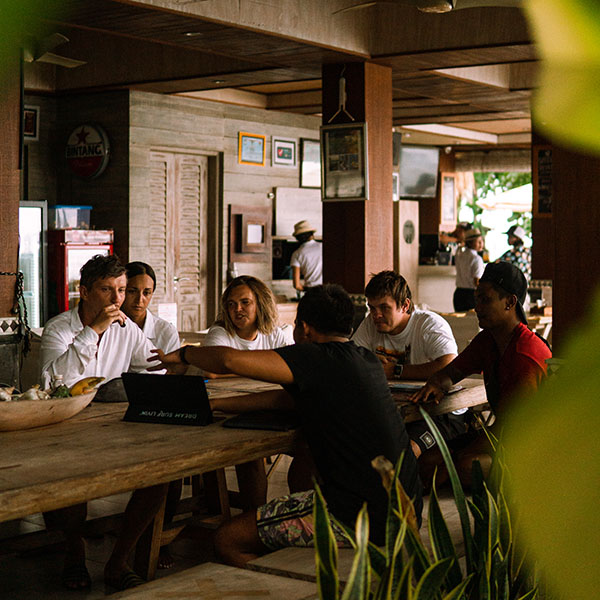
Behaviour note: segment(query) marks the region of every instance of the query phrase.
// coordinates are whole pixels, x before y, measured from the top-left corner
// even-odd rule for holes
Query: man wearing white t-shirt
[[[293,235],[302,245],[291,255],[290,265],[292,269],[293,285],[296,290],[302,291],[322,284],[322,244],[314,239],[315,228],[310,225],[308,221],[304,220],[295,224]],[[303,278],[304,283],[300,282]]]
[[[386,376],[389,380],[408,379],[427,379],[452,361],[457,355],[457,346],[449,324],[439,314],[414,308],[411,291],[404,277],[392,271],[382,271],[372,277],[365,289],[370,314],[362,322],[352,338],[353,342],[374,352],[381,360]],[[436,444],[423,421],[406,425],[416,457]],[[459,414],[443,415],[434,419],[447,441],[465,431],[463,411]]]

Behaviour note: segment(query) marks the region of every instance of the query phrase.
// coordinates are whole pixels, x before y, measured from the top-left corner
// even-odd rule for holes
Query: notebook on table
[[[203,426],[212,423],[212,412],[203,376],[171,375],[156,375],[144,373],[123,373],[122,378],[129,405],[123,419],[129,421],[170,424]]]

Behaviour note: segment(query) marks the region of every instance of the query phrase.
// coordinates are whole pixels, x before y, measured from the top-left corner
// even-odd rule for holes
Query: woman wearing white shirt
[[[152,314],[148,308],[156,287],[156,276],[151,266],[142,262],[137,261],[126,264],[127,283],[125,299],[121,308],[128,317],[141,328],[148,339],[153,343],[155,348],[159,348],[165,352],[170,352],[180,347],[180,342],[177,330],[172,324]]]
[[[467,311],[475,307],[475,290],[482,275],[484,270],[484,263],[478,252],[482,251],[484,247],[484,241],[479,229],[470,229],[465,234],[465,246],[457,252],[455,257],[456,275],[456,288],[453,299],[454,311],[461,312]]]
[[[243,275],[232,280],[222,294],[220,310],[217,322],[210,328],[202,346],[225,346],[243,350],[269,350],[293,344],[293,333],[291,327],[287,326],[283,328],[277,327],[278,313],[273,292],[259,279],[251,276]],[[263,459],[236,465],[236,470],[241,501],[245,510],[254,509],[266,502],[267,482]],[[220,377],[214,374],[205,373],[207,377]]]

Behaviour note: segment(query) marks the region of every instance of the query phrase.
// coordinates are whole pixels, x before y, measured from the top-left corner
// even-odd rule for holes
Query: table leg
[[[138,542],[136,547],[134,563],[134,568],[137,573],[149,581],[155,578],[161,542],[163,528],[165,507],[166,503],[166,491],[161,505],[153,520],[143,533]]]

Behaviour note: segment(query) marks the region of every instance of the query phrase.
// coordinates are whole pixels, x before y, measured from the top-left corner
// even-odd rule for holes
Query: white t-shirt
[[[104,377],[106,382],[120,376],[122,372],[133,371],[143,371],[151,364],[147,360],[151,355],[152,344],[137,325],[128,319],[122,328],[117,322],[109,326],[100,339],[97,333],[89,326],[83,326],[78,313],[78,308],[76,307],[49,320],[43,331],[40,350],[40,379],[43,387],[48,389],[53,375],[62,374],[65,385],[70,386],[85,377],[92,376]]]
[[[484,262],[474,249],[464,247],[455,255],[456,277],[456,287],[461,288],[476,289],[474,278],[480,279],[483,274],[484,268]]]
[[[364,318],[351,340],[356,344],[367,348],[377,354],[383,354],[397,358],[404,358],[404,364],[422,364],[430,362],[444,355],[451,354],[457,354],[457,346],[449,324],[439,315],[430,311],[419,310],[415,309],[412,313],[406,327],[401,333],[394,335],[378,332],[372,318],[368,315]]]
[[[142,330],[144,334],[150,341],[154,348],[161,349],[163,352],[168,353],[181,347],[179,336],[177,330],[172,324],[165,320],[155,316],[148,310],[146,313],[146,319]]]
[[[269,336],[259,332],[254,340],[246,340],[241,338],[235,334],[230,334],[224,327],[214,324],[210,328],[201,346],[226,346],[241,350],[268,350],[282,347],[293,344],[292,329],[290,326],[277,327]]]
[[[299,267],[304,283],[304,287],[308,288],[317,286],[322,284],[322,244],[314,240],[309,240],[303,244],[292,254],[290,262],[290,267]]]

